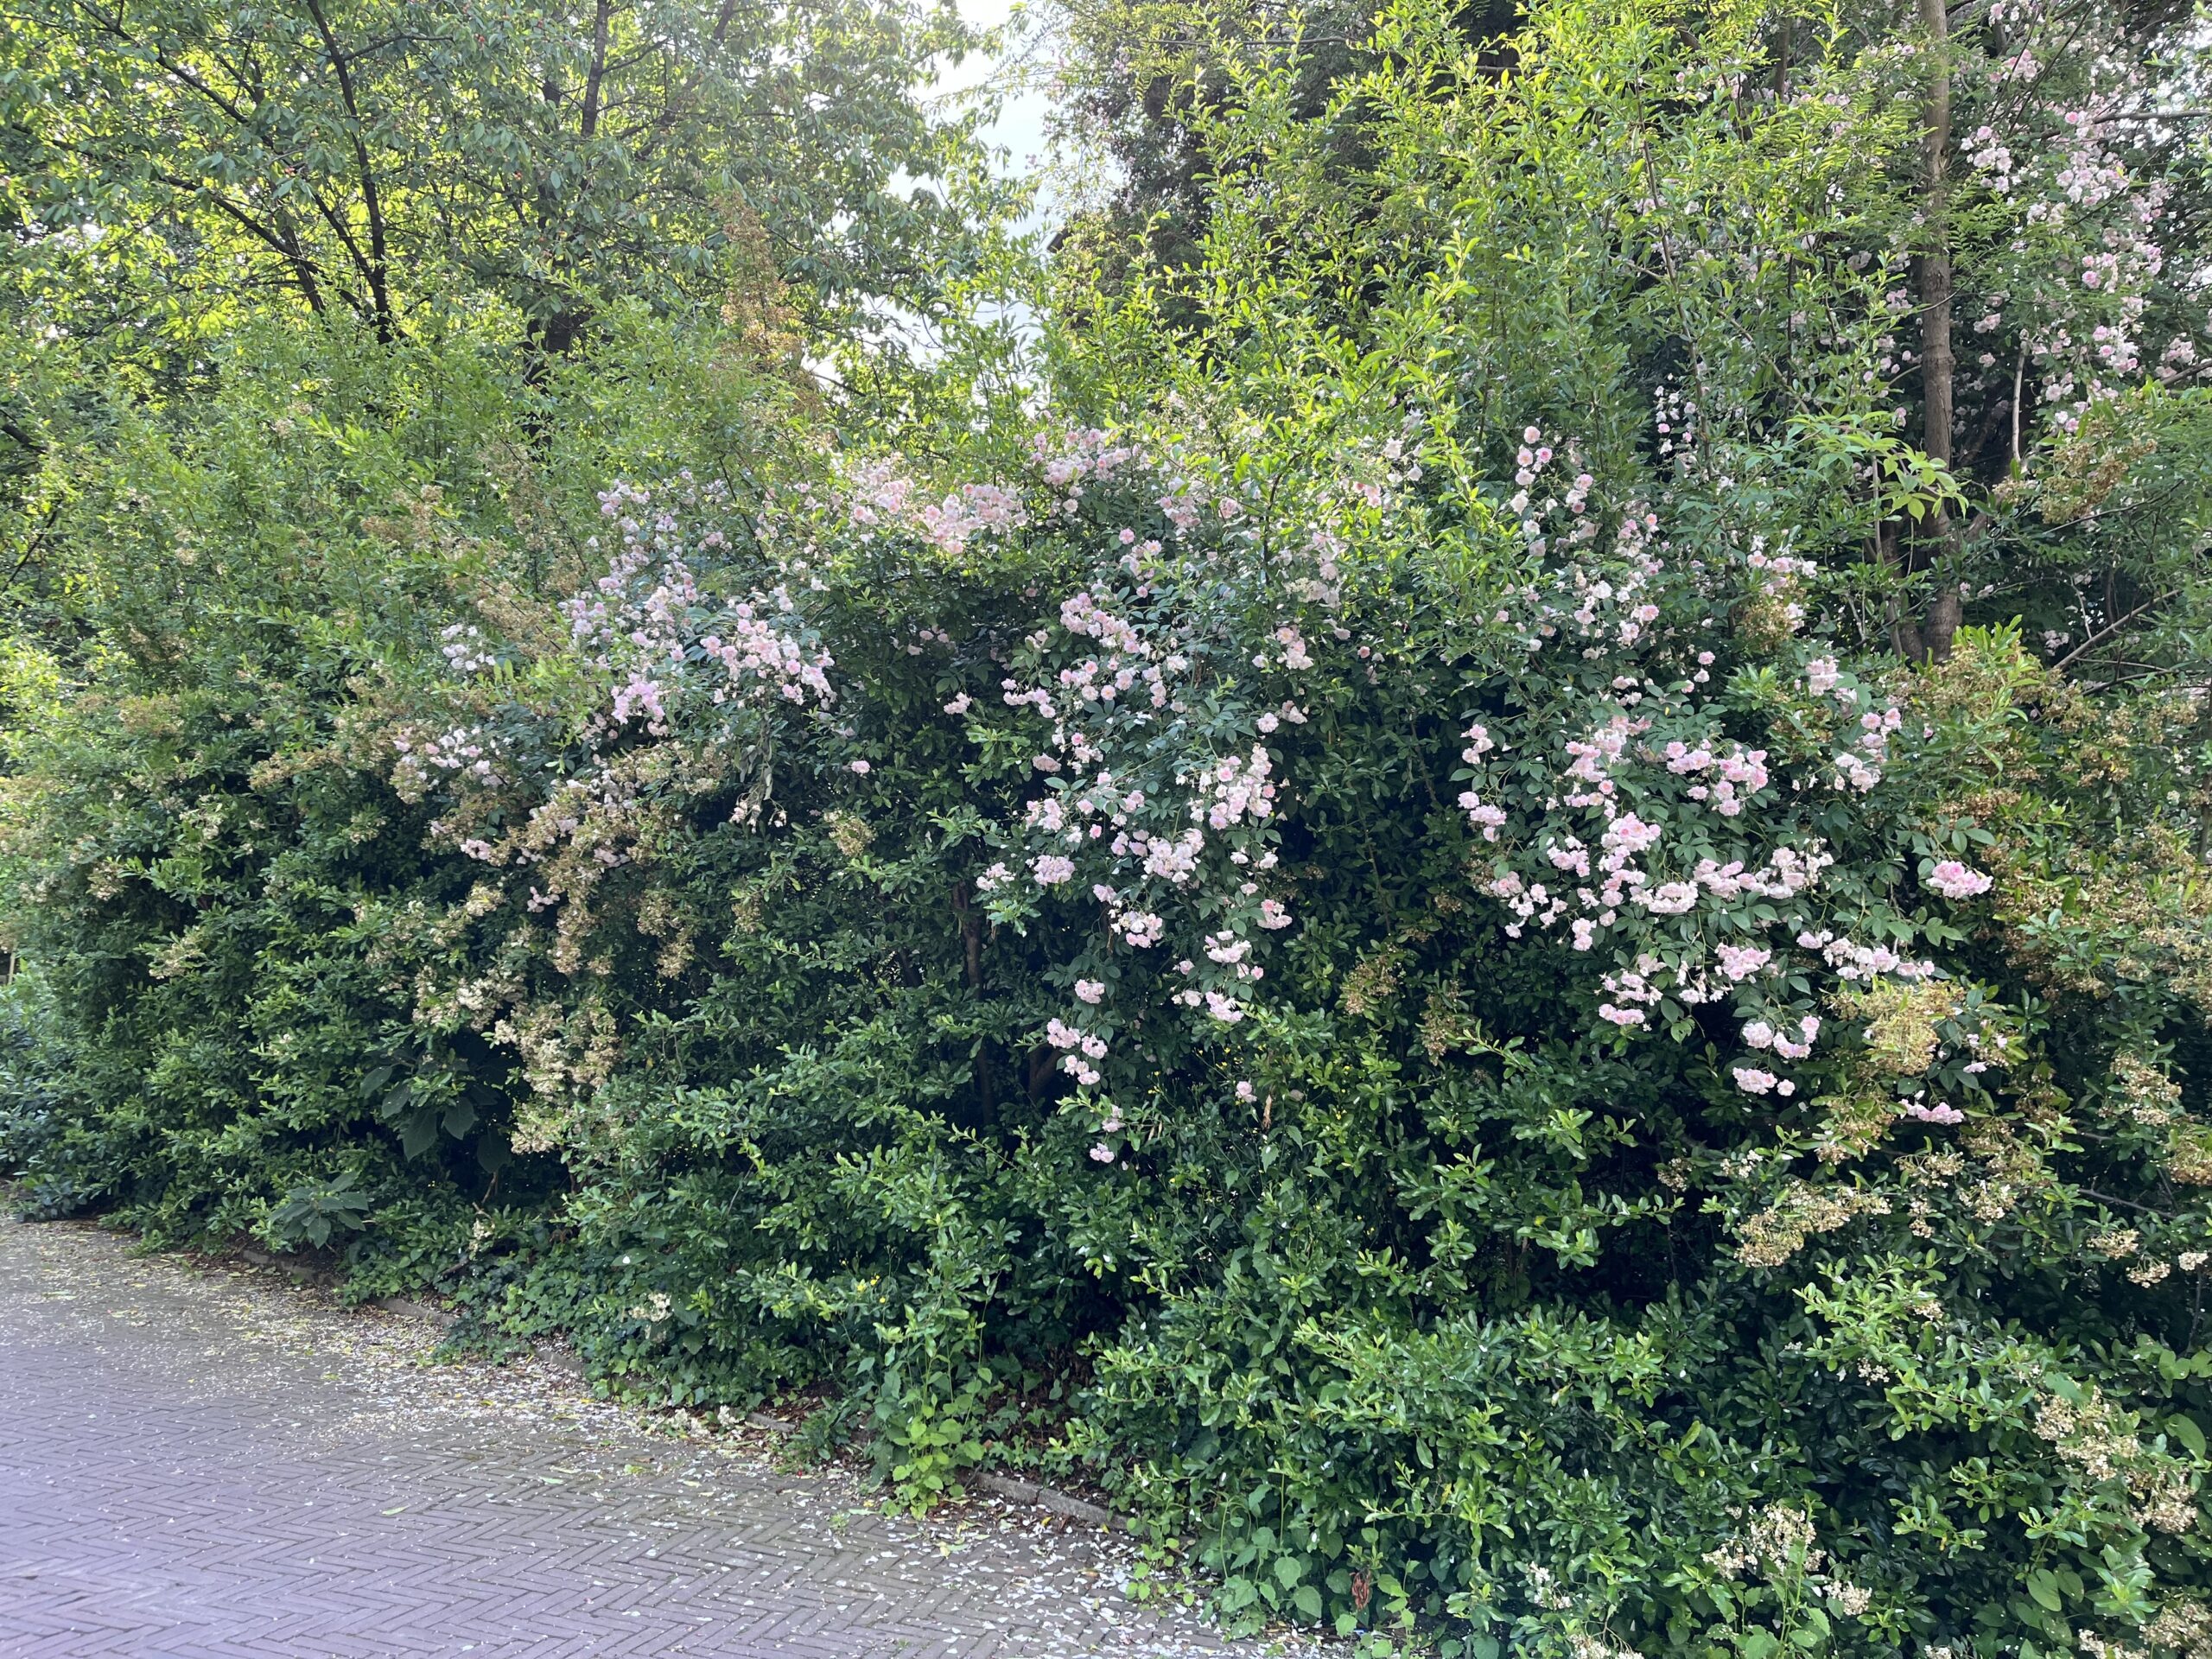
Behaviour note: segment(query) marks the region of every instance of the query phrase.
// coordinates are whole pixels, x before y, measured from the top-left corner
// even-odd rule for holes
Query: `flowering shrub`
[[[1055,412],[991,416],[933,467],[823,442],[748,456],[748,483],[630,477],[581,516],[566,597],[537,594],[419,488],[381,556],[398,597],[339,627],[305,601],[238,605],[185,659],[70,699],[23,748],[11,805],[12,926],[47,984],[39,1112],[0,1129],[35,1205],[110,1207],[160,1236],[329,1239],[362,1289],[434,1283],[502,1332],[569,1331],[607,1386],[702,1407],[803,1394],[868,1442],[902,1498],[932,1503],[985,1461],[1087,1473],[1215,1573],[1231,1618],[1427,1630],[1455,1655],[2202,1653],[2212,1574],[2198,1512],[2212,1382],[2197,1324],[2212,1236],[2203,709],[2164,678],[2084,687],[2001,620],[1904,662],[1878,622],[1891,519],[1950,487],[1891,436],[1891,272],[1799,230],[1816,213],[1878,230],[1860,179],[1904,140],[1859,80],[1819,73],[1764,124],[1716,93],[1742,64],[1635,13],[1575,35],[1554,8],[1524,43],[1550,77],[1449,79],[1416,8],[1396,14],[1409,79],[1372,81],[1379,243],[1440,219],[1408,268],[1347,298],[1328,264],[1243,257],[1328,232],[1336,207],[1227,168],[1201,339],[1091,294],[1081,340],[1054,340]],[[2062,471],[2103,396],[2029,445]],[[1643,193],[1662,141],[1688,194]]]
[[[145,1104],[82,1122],[112,1195],[194,1231],[239,1225],[389,1133],[362,1261],[423,1234],[410,1159],[505,1169],[520,1207],[485,1207],[448,1273],[497,1320],[569,1324],[603,1370],[698,1401],[836,1380],[874,1399],[887,1466],[944,1491],[962,1463],[1019,1445],[1008,1412],[1082,1352],[1093,1376],[1063,1446],[1154,1512],[1191,1503],[1227,1604],[1360,1621],[1427,1609],[1470,1620],[1464,1640],[1641,1645],[1808,1630],[1853,1650],[1948,1629],[2034,1566],[2119,1642],[2190,1584],[2203,1399],[2188,1338],[2212,1156],[2172,1045],[2207,936],[2153,793],[2094,839],[2007,803],[2007,779],[2109,774],[2112,731],[2003,634],[1977,635],[1942,671],[1906,677],[1758,626],[1772,562],[1688,554],[1656,511],[1579,486],[1596,536],[1529,537],[1505,489],[1426,495],[1417,427],[1343,450],[1335,476],[1272,478],[1176,438],[1048,433],[1028,477],[988,486],[995,520],[964,527],[874,463],[743,508],[713,485],[621,486],[604,498],[607,571],[558,608],[566,626],[478,634],[402,699],[352,702],[325,739],[250,761],[136,861],[106,829],[56,849],[40,903],[156,958],[92,1043],[123,1062],[137,1030],[168,1031]],[[193,860],[237,859],[311,791],[324,838],[367,815],[422,836],[419,873],[351,898],[311,959],[325,999],[340,961],[355,988],[316,1025],[280,951],[217,969],[233,910],[145,907]],[[294,1153],[241,1186],[136,1163],[134,1135],[179,1154],[181,1122],[221,1121],[179,995],[219,996],[223,976],[249,990],[257,1061],[238,1087],[289,1100]],[[1404,556],[1447,508],[1487,549],[1477,577]],[[262,909],[300,904],[282,851],[257,875]],[[2103,883],[2126,886],[2145,923],[2104,937]],[[567,1243],[532,1237],[525,1216],[559,1186]],[[2058,1513],[2080,1542],[2038,1543]]]

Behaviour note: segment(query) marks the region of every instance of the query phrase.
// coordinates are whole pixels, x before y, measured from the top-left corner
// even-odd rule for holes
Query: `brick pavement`
[[[91,1656],[788,1656],[791,1659],[996,1659],[1066,1655],[1190,1656],[1262,1651],[1213,1639],[1190,1615],[1141,1609],[1120,1595],[1127,1543],[992,1502],[926,1524],[887,1516],[849,1473],[779,1470],[764,1445],[675,1432],[648,1416],[589,1399],[572,1380],[535,1363],[424,1365],[428,1327],[391,1313],[343,1311],[267,1272],[131,1256],[120,1239],[86,1226],[0,1223],[0,1654],[16,1659]]]

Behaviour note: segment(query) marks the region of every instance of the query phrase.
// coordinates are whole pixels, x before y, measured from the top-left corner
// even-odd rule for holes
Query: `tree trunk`
[[[319,0],[306,0],[307,8],[323,45],[346,112],[349,143],[355,160],[368,240],[366,251],[360,249],[341,224],[334,226],[359,264],[367,289],[375,332],[379,343],[391,344],[397,334],[396,314],[390,289],[390,253],[379,181],[363,136],[367,124],[351,76],[349,58],[343,50]]]
[[[950,897],[963,944],[967,985],[979,1000],[983,994],[982,934],[982,917],[971,907],[969,885],[963,881],[954,884]],[[994,1110],[994,1091],[989,1042],[979,1038],[974,1052],[974,1076],[978,1109],[987,1122]]]
[[[1951,120],[1951,82],[1948,60],[1948,20],[1943,0],[1917,0],[1933,67],[1925,108],[1923,140],[1923,214],[1929,242],[1918,262],[1922,336],[1924,452],[1949,467],[1954,455],[1955,360],[1952,339],[1953,271],[1948,243],[1947,174]],[[1928,523],[1935,541],[1934,588],[1914,652],[1925,660],[1942,661],[1948,657],[1962,614],[1955,558],[1959,537],[1945,508],[1937,506]]]
[[[541,183],[536,193],[539,234],[555,251],[554,266],[563,293],[556,309],[528,326],[531,357],[524,372],[528,384],[538,385],[553,360],[567,357],[583,339],[592,322],[591,309],[577,294],[573,262],[570,214],[550,188]],[[588,172],[591,163],[589,153],[604,107],[606,79],[610,67],[611,28],[615,0],[596,0],[576,129],[579,152]],[[565,88],[550,72],[541,85],[541,94],[554,127],[559,127]],[[571,188],[583,188],[582,178],[572,181]]]

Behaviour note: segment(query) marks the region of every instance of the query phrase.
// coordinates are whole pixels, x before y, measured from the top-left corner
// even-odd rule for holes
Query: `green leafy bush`
[[[1319,486],[1182,447],[1046,437],[1030,486],[936,498],[873,463],[749,507],[698,485],[610,493],[610,574],[571,601],[567,635],[450,624],[442,670],[398,688],[330,675],[284,743],[228,698],[124,714],[111,733],[142,791],[71,749],[75,831],[43,867],[30,936],[76,1024],[82,1106],[62,1131],[84,1186],[170,1235],[255,1229],[280,1242],[447,1230],[446,1282],[518,1325],[567,1325],[607,1374],[701,1403],[815,1385],[869,1389],[887,1473],[924,1503],[982,1458],[989,1400],[1090,1372],[1065,1446],[1149,1507],[1184,1503],[1230,1606],[1373,1619],[1427,1609],[1520,1641],[1609,1626],[1646,1644],[1804,1631],[1853,1645],[1998,1606],[2023,1572],[2065,1569],[2085,1588],[2046,1621],[2152,1615],[2158,1586],[2190,1585],[2202,1372],[2188,1336],[2204,1227],[2186,1196],[2206,1161],[2175,1052],[2205,943],[2162,735],[2189,704],[2101,714],[1998,633],[1974,635],[1943,669],[1889,678],[1761,619],[1820,575],[1717,540],[1684,545],[1588,485],[1594,547],[1537,551],[1485,487],[1430,486],[1419,429],[1353,445]],[[528,1238],[502,1205],[549,1205],[560,1230]]]
[[[1878,167],[1908,138],[1855,64],[1763,119],[1677,91],[1733,75],[1742,35],[1684,39],[1644,11],[1547,10],[1517,81],[1460,61],[1438,16],[1407,9],[1395,68],[1342,93],[1371,172],[1318,185],[1264,64],[1230,124],[1196,305],[1061,276],[1052,410],[946,434],[926,461],[852,440],[775,372],[695,378],[648,338],[617,362],[715,420],[717,467],[683,473],[665,411],[549,399],[505,474],[475,418],[351,420],[373,387],[254,388],[188,438],[149,429],[92,511],[130,539],[99,616],[111,658],[16,747],[10,925],[48,989],[70,1066],[5,1132],[38,1203],[103,1207],[155,1235],[340,1247],[360,1290],[435,1284],[508,1338],[565,1330],[611,1385],[683,1405],[822,1401],[819,1440],[859,1424],[901,1499],[926,1506],[994,1460],[1088,1474],[1189,1544],[1233,1618],[1433,1631],[1456,1655],[2202,1652],[2212,1575],[2196,1507],[2212,1396],[2197,1322],[2212,1234],[2203,710],[2179,676],[2074,683],[1995,612],[1901,662],[1890,620],[1932,580],[1866,557],[1962,499],[1947,469],[1895,436],[1888,265],[1855,257],[1904,218]],[[2128,556],[2190,582],[2192,512],[2126,469],[2101,487],[2156,497]],[[2170,385],[2134,395],[2173,450],[2196,442],[2203,394]],[[2005,513],[2068,471],[2081,423],[2056,425]],[[1638,194],[1656,143],[1694,192]],[[620,478],[582,514],[577,480],[594,459]],[[469,385],[467,356],[405,360]]]
[[[65,1120],[60,1101],[68,1082],[69,1056],[57,1032],[49,1003],[30,976],[12,976],[0,995],[0,1164],[17,1182],[17,1208],[28,1217],[41,1219],[70,1214],[86,1206],[88,1198],[71,1177],[50,1163]]]

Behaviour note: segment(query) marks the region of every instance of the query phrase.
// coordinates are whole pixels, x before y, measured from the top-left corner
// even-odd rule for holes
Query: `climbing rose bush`
[[[32,1174],[186,1234],[331,1213],[365,1284],[434,1281],[505,1330],[566,1327],[616,1384],[711,1405],[814,1388],[854,1402],[902,1491],[947,1491],[978,1459],[1084,1471],[1188,1541],[1231,1611],[1369,1624],[1431,1615],[1469,1652],[1971,1646],[2020,1603],[2119,1649],[2196,1628],[2203,1373],[2192,1344],[2212,1141],[2190,1072],[2207,960],[2201,898],[2161,737],[2195,713],[2144,701],[2118,725],[1995,632],[1926,671],[1859,659],[1818,630],[1828,574],[1758,539],[1687,531],[1578,467],[1579,435],[1531,428],[1471,486],[1436,484],[1413,415],[1296,470],[1174,431],[1046,429],[1007,475],[925,485],[893,458],[843,461],[752,502],[690,478],[608,491],[588,583],[538,615],[488,598],[251,764],[220,760],[220,702],[136,724],[185,808],[166,822],[98,810],[38,868],[34,912],[156,964],[124,984],[57,950],[51,971],[86,1052],[72,1128]],[[240,994],[252,1065],[221,1109],[166,1116],[183,1062],[215,1076],[217,1012]],[[303,855],[346,883],[343,920],[302,957],[273,913],[298,905]],[[187,916],[168,906],[187,845],[232,873]],[[123,1069],[156,1044],[152,1104],[122,1111]],[[1447,517],[1469,557],[1424,556]],[[407,854],[364,869],[363,836]]]

